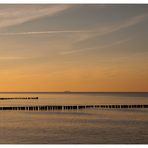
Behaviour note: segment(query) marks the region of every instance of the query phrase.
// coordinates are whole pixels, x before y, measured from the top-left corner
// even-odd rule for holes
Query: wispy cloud
[[[17,56],[2,56],[1,55],[0,60],[5,61],[18,60],[24,60],[36,58],[37,57],[31,57]]]
[[[82,52],[89,50],[93,50],[93,48],[86,48],[86,49],[72,50],[63,51],[58,54],[65,55],[69,55]]]
[[[20,5],[19,7],[15,5],[10,6],[8,5],[9,6],[0,9],[0,28],[9,27],[7,26],[12,26],[24,23],[41,17],[47,16],[51,16],[68,9],[72,7],[72,5],[40,5]]]
[[[19,32],[13,33],[15,32],[4,33],[0,33],[0,35],[4,35],[8,36],[11,35],[9,36],[18,35],[34,35],[49,34],[64,34],[69,33],[67,34],[72,33],[85,33],[83,32],[87,33],[86,32],[88,33],[92,31],[88,31],[74,30],[56,30],[54,31],[43,31],[29,32]]]
[[[114,33],[121,30],[126,29],[130,27],[134,26],[146,20],[147,18],[148,20],[148,13],[143,13],[145,14],[138,15],[127,19],[122,21],[117,21],[111,24],[109,22],[107,25],[103,26],[99,26],[99,27],[96,25],[89,34],[86,32],[83,33],[83,37],[82,35],[81,38],[77,39],[76,42],[80,42],[85,41],[94,37],[99,37],[110,34],[110,33]]]
[[[118,45],[123,44],[129,41],[131,38],[127,38],[125,39],[118,40],[114,42],[113,42],[110,44],[109,44],[102,46],[98,47],[98,49],[110,48],[111,47]]]
[[[118,31],[124,29],[128,28],[129,27],[135,26],[136,24],[140,23],[146,19],[147,17],[148,19],[148,13],[145,13],[143,14],[129,18],[129,19],[119,22],[116,23],[105,28],[104,29],[102,28],[103,29],[102,32],[99,32],[101,33],[97,35],[102,35]]]
[[[92,38],[99,37],[113,33],[117,32],[123,29],[127,29],[128,28],[136,25],[140,23],[148,18],[148,13],[143,13],[145,14],[138,15],[127,19],[122,21],[116,21],[111,24],[109,23],[104,26],[95,26],[91,29],[85,30],[48,30],[44,31],[24,32],[10,32],[0,33],[0,36],[6,35],[4,36],[26,35],[35,35],[54,34],[63,34],[74,35],[73,39],[73,43],[77,43],[81,42],[86,41]],[[0,27],[2,27],[2,23],[6,22],[5,23],[5,27],[9,25],[12,25],[25,22],[33,19],[47,15],[52,15],[56,13],[60,12],[67,9],[71,7],[71,5],[58,5],[54,6],[48,6],[47,8],[45,7],[42,8],[41,5],[39,8],[35,7],[36,8],[32,7],[26,11],[26,9],[25,8],[21,10],[14,11],[15,12],[13,15],[13,13],[9,16],[6,12],[3,14],[0,13],[0,20],[1,18],[3,16],[10,18],[5,22],[1,21],[0,22]],[[13,22],[13,18],[14,16],[14,20]],[[4,12],[1,10],[0,10],[0,11]],[[17,13],[20,12],[21,11],[21,13]],[[41,13],[38,12],[43,12]],[[23,16],[22,18],[20,17]]]
[[[78,53],[87,51],[92,50],[99,50],[113,47],[117,45],[123,44],[129,41],[131,39],[129,38],[126,39],[118,40],[112,43],[102,46],[101,46],[94,48],[88,48],[73,50],[69,50],[60,52],[61,55],[68,55]]]

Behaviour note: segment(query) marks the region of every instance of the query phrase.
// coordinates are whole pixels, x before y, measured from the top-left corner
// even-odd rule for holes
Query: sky
[[[148,92],[148,5],[133,5],[128,4],[108,5],[99,4],[89,5],[85,4],[78,5],[74,4],[68,5],[61,4],[57,5],[52,4],[40,5],[13,5],[1,5],[0,6],[0,92],[38,91],[42,92],[45,91],[52,92],[67,91],[100,92]]]

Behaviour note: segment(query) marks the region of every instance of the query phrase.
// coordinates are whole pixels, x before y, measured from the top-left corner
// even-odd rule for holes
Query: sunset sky
[[[69,90],[72,91],[109,91],[107,92],[116,91],[148,91],[148,5],[50,5],[1,5],[0,6],[0,92],[25,91],[50,91],[48,92]]]

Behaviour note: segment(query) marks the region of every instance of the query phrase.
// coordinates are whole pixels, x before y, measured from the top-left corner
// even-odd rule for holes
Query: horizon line
[[[1,93],[148,93],[148,90],[147,92],[143,91],[116,91],[118,92],[114,91],[99,91],[101,92],[97,91],[52,91],[54,92],[46,91],[41,92],[43,91],[15,91],[17,92],[13,91],[14,92],[9,91],[7,92],[0,92]]]

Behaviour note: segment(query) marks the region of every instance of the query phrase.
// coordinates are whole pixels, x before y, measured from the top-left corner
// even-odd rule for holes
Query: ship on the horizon
[[[66,91],[63,92],[65,93],[70,93],[71,91],[70,90],[66,90]]]

